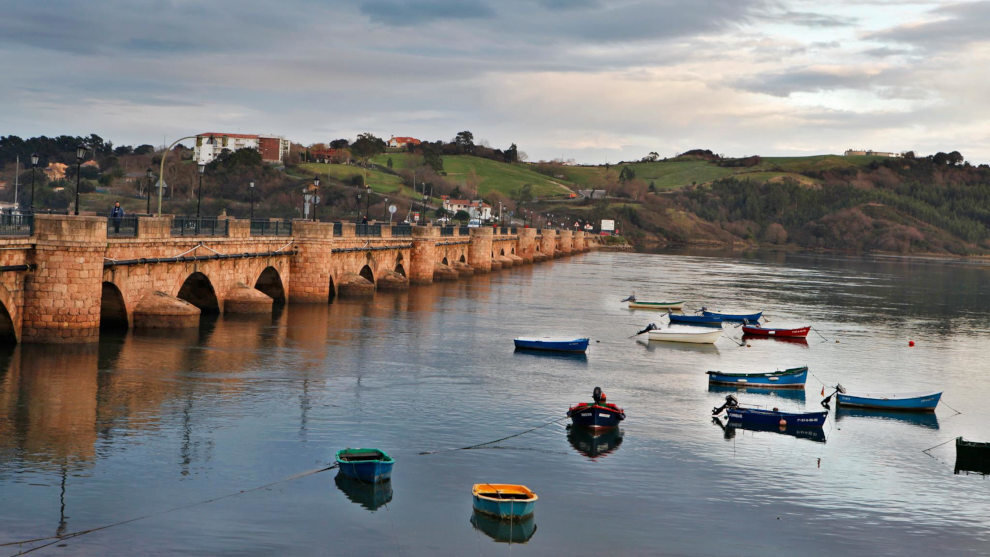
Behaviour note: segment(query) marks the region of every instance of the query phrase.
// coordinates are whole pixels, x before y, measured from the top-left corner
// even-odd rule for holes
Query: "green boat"
[[[630,309],[645,309],[668,310],[681,310],[685,301],[662,302],[642,301],[637,301],[634,295],[632,295],[623,300],[627,302]]]

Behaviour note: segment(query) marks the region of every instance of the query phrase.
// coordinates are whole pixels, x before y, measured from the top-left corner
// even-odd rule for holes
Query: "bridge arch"
[[[443,258],[441,261],[442,264],[445,265],[449,265],[447,257],[443,257]]]
[[[0,345],[11,345],[20,342],[20,330],[15,324],[15,316],[18,311],[18,306],[14,303],[14,299],[7,288],[0,284]],[[13,315],[11,309],[15,312]]]
[[[276,304],[284,304],[286,300],[285,288],[278,271],[273,267],[269,266],[262,271],[255,284],[254,288],[264,293],[273,299]]]
[[[102,285],[100,312],[100,331],[126,331],[129,327],[129,323],[126,304],[120,289],[113,283],[104,281]]]
[[[359,274],[361,276],[373,284],[375,284],[375,279],[373,271],[369,265],[365,265],[361,270]]]
[[[460,257],[460,259],[458,261],[461,263],[466,263],[466,259],[464,255],[462,254]]]
[[[401,263],[397,264],[394,270],[394,272],[398,273],[404,277],[406,276],[406,273],[403,266],[402,266]]]
[[[331,276],[329,277],[328,294],[328,303],[332,303],[337,294],[337,292],[333,277]]]
[[[219,302],[212,283],[206,275],[200,272],[194,272],[186,278],[179,290],[177,297],[186,301],[196,306],[204,313],[218,314],[220,311]]]

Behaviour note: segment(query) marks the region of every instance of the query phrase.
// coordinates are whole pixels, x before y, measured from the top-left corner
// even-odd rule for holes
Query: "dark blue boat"
[[[606,397],[599,387],[595,387],[593,394],[593,402],[576,404],[570,407],[566,415],[571,418],[573,426],[595,429],[616,428],[625,417],[624,411],[614,404],[606,402]]]
[[[733,373],[717,371],[707,371],[710,383],[743,386],[756,386],[768,388],[788,388],[803,389],[805,385],[808,369],[807,365],[780,371],[751,373]]]
[[[583,352],[587,349],[590,339],[586,338],[541,337],[518,337],[513,340],[517,349],[550,351],[563,352]]]
[[[713,409],[712,414],[717,416],[725,408],[729,422],[737,422],[745,427],[767,425],[772,426],[805,428],[810,427],[821,427],[825,422],[829,411],[794,413],[781,411],[776,408],[771,409],[753,408],[739,406],[736,397],[730,394],[726,398],[726,403]]]
[[[720,318],[724,321],[737,322],[742,322],[757,323],[762,316],[762,311],[760,312],[749,314],[731,314],[714,312],[703,310],[701,315],[711,318]]]
[[[341,473],[352,478],[369,483],[375,483],[388,480],[392,472],[394,461],[389,455],[380,449],[368,448],[362,448],[352,449],[348,448],[337,451],[336,456],[336,462]]]
[[[668,316],[670,324],[685,324],[698,326],[715,327],[721,327],[723,320],[718,317],[712,317],[701,315],[686,315],[669,313]]]

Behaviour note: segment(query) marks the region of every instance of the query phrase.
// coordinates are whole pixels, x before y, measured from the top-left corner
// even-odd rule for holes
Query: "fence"
[[[172,221],[171,236],[226,236],[228,233],[228,220],[214,217],[181,217],[177,216]]]
[[[4,213],[0,215],[0,236],[31,236],[34,232],[34,221],[33,214],[16,214]]]
[[[126,215],[119,218],[107,217],[107,237],[136,237],[138,230],[138,216],[134,215]]]
[[[392,226],[392,237],[405,237],[412,236],[412,226],[408,224],[400,224]]]
[[[292,222],[287,220],[260,220],[252,220],[250,224],[250,234],[253,236],[292,236]]]
[[[381,236],[381,224],[355,224],[355,236]]]
[[[452,226],[447,226],[440,228],[440,235],[443,236],[454,236],[454,235],[456,228]]]

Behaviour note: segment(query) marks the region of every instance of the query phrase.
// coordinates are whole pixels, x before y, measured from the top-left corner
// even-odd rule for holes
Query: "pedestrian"
[[[114,233],[119,233],[120,226],[122,219],[124,215],[124,210],[120,206],[119,200],[114,205],[114,206],[110,214],[113,224],[114,229]]]
[[[367,225],[368,223],[368,217],[366,214],[362,219],[362,224]]]

